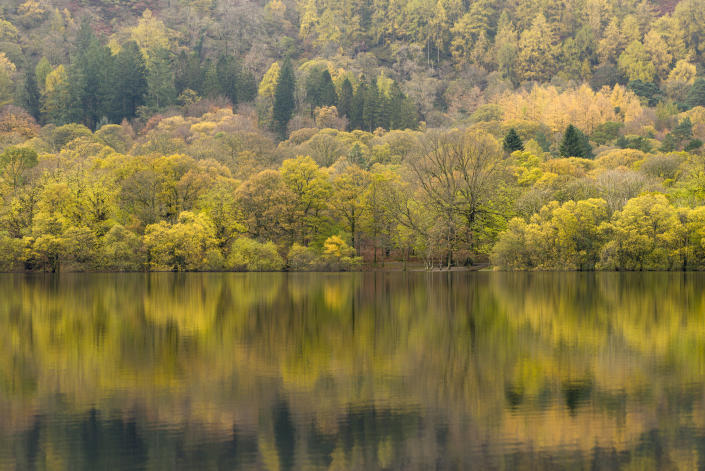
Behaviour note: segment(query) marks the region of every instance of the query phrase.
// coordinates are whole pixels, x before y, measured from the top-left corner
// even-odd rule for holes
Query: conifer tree
[[[288,58],[284,63],[281,70],[274,93],[273,116],[275,130],[283,140],[286,136],[287,126],[295,110],[295,91],[296,87],[295,78],[291,62]]]
[[[350,80],[346,77],[342,83],[340,96],[338,102],[338,106],[339,116],[343,117],[344,116],[349,120],[351,119],[350,115],[353,102],[354,91]]]
[[[677,142],[681,143],[687,140],[693,136],[692,123],[689,117],[683,119],[673,128],[671,133]]]
[[[352,102],[351,110],[349,115],[350,119],[350,129],[364,129],[363,115],[363,111],[365,104],[365,97],[367,93],[368,85],[363,77],[355,92]]]
[[[115,58],[115,68],[113,88],[112,122],[119,122],[126,118],[130,119],[136,116],[137,108],[143,104],[147,91],[146,67],[142,53],[135,41],[128,41],[122,48]]]
[[[169,58],[169,51],[165,49],[159,49],[153,53],[147,73],[147,80],[148,88],[146,100],[148,106],[154,109],[159,109],[174,104],[177,97],[174,81],[174,77]]]
[[[379,106],[380,106],[378,85],[376,80],[373,80],[363,97],[364,99],[362,113],[363,128],[366,130],[371,132],[375,130],[378,124]]]
[[[338,97],[330,73],[327,68],[322,71],[320,78],[320,85],[319,102],[318,106],[337,106],[338,102]]]
[[[564,157],[572,157],[591,158],[593,157],[592,150],[587,137],[577,128],[571,124],[566,128],[560,148],[560,155]]]
[[[101,118],[107,115],[111,107],[110,98],[114,90],[113,75],[114,58],[108,48],[100,44],[99,40],[95,36],[88,21],[84,19],[77,36],[75,53],[72,57],[71,65],[68,69],[68,100],[66,112],[67,121],[81,123],[93,129]]]
[[[254,101],[257,95],[258,85],[255,76],[249,71],[241,70],[239,79],[238,80],[238,102],[249,102]]]
[[[671,152],[677,149],[678,143],[672,133],[668,133],[664,138],[661,144],[660,151],[663,152]]]
[[[175,86],[177,95],[181,94],[185,89],[190,89],[202,94],[202,86],[205,80],[205,73],[202,69],[199,56],[195,53],[189,54],[182,50],[177,60],[175,66]]]
[[[239,81],[242,74],[240,65],[236,58],[228,55],[222,54],[219,58],[216,64],[216,75],[220,94],[228,98],[235,107],[239,101],[239,90],[240,86]]]
[[[693,84],[687,95],[685,104],[690,108],[698,106],[705,106],[705,79],[699,77]]]
[[[201,87],[203,97],[204,96],[213,98],[219,96],[226,96],[224,91],[221,87],[217,71],[216,64],[208,58],[203,65],[204,75],[204,82]]]
[[[40,101],[41,95],[37,83],[35,72],[33,68],[30,68],[26,73],[22,96],[23,104],[28,113],[29,112],[38,122],[40,117],[40,110],[41,106]]]
[[[504,139],[503,144],[504,150],[510,153],[517,151],[523,151],[524,147],[523,143],[521,139],[514,128],[511,128],[508,132]]]

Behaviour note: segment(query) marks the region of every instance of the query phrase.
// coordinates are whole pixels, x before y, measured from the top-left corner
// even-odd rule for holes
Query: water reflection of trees
[[[639,467],[687,466],[697,461],[702,445],[695,432],[704,430],[702,396],[705,368],[705,277],[698,274],[365,274],[168,274],[0,278],[0,438],[0,469],[5,460],[20,467],[31,462],[50,468],[94,469],[112,461],[130,467],[168,463],[216,468],[321,469],[463,467],[469,464],[516,468],[564,463],[630,464]]]

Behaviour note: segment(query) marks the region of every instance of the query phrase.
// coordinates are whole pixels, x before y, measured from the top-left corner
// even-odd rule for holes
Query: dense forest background
[[[352,269],[365,262],[423,260],[427,267],[492,263],[502,269],[698,269],[705,266],[705,77],[705,0],[660,1],[606,0],[438,0],[299,0],[295,1],[181,0],[8,0],[0,8],[0,260],[3,269],[209,270]]]

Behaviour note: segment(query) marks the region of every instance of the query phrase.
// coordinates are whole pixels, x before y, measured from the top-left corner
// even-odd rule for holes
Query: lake
[[[693,469],[705,467],[705,274],[689,273],[414,273],[298,274],[124,274],[0,275],[0,469],[56,470],[141,469],[373,470],[378,469]]]

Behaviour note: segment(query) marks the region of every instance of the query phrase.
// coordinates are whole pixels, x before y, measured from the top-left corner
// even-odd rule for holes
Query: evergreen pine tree
[[[322,73],[317,69],[312,69],[306,78],[305,88],[306,90],[306,97],[305,101],[310,105],[310,110],[311,116],[313,116],[315,108],[319,106],[321,95],[321,90],[320,86]]]
[[[209,60],[206,60],[203,67],[204,73],[204,82],[201,87],[203,96],[213,98],[219,96],[227,96],[221,86],[218,75],[216,64]]]
[[[363,115],[363,111],[365,104],[365,98],[368,86],[363,76],[361,83],[358,86],[353,97],[351,108],[349,115],[350,123],[350,129],[364,129]]]
[[[30,68],[27,72],[25,78],[22,96],[23,104],[28,113],[30,113],[38,122],[40,118],[40,110],[41,106],[40,101],[41,95],[37,83],[35,72],[33,68]]]
[[[235,107],[239,103],[239,83],[242,73],[240,65],[236,58],[224,54],[219,57],[216,66],[216,74],[220,93],[228,98]]]
[[[330,73],[326,67],[321,73],[319,85],[319,101],[318,106],[337,106],[338,102],[338,97]]]
[[[688,140],[693,136],[692,123],[689,117],[683,119],[673,128],[671,133],[676,140],[679,145]]]
[[[560,148],[560,155],[564,157],[572,157],[591,158],[593,157],[592,150],[587,137],[577,128],[571,124],[566,129]]]
[[[660,151],[663,152],[671,152],[676,150],[678,146],[678,142],[672,133],[668,133],[663,140],[661,144]]]
[[[380,103],[379,98],[379,91],[377,81],[373,80],[369,87],[368,86],[363,97],[364,99],[362,111],[362,119],[363,129],[370,132],[374,131],[378,126],[379,107]]]
[[[419,116],[416,104],[409,97],[403,96],[401,104],[401,114],[402,120],[397,129],[416,129],[418,125],[419,120]]]
[[[112,122],[120,122],[125,118],[129,119],[136,116],[137,108],[143,104],[147,91],[146,67],[142,53],[135,41],[128,41],[122,48],[115,58],[115,67],[113,93],[113,104],[111,118]]]
[[[377,122],[375,128],[380,127],[387,130],[391,129],[390,125],[393,112],[393,105],[391,96],[388,96],[383,93],[378,93],[378,111]]]
[[[177,60],[175,66],[175,86],[177,96],[181,94],[184,90],[189,89],[201,94],[203,93],[202,86],[205,80],[205,72],[202,68],[200,58],[196,53],[188,54],[182,50]]]
[[[504,150],[509,153],[516,151],[523,151],[524,147],[523,143],[521,139],[514,128],[511,128],[505,137],[503,144]]]
[[[698,106],[705,106],[705,79],[699,77],[693,84],[686,97],[685,103],[688,108],[692,108]]]
[[[389,129],[403,129],[404,117],[404,100],[405,98],[401,90],[395,81],[392,85],[390,92],[389,107]]]
[[[177,97],[174,82],[174,77],[169,58],[169,51],[166,49],[158,49],[152,56],[147,73],[147,93],[146,102],[148,106],[155,110],[174,104]]]
[[[295,91],[296,87],[295,78],[291,62],[288,58],[284,63],[280,72],[274,94],[273,115],[275,130],[283,140],[286,136],[288,123],[293,115],[296,106],[295,99]]]
[[[341,91],[340,96],[338,102],[338,108],[339,116],[346,117],[350,121],[351,118],[350,115],[353,101],[354,93],[352,85],[349,79],[346,77],[343,81],[341,87]]]
[[[241,70],[240,76],[238,80],[238,102],[250,102],[256,99],[258,87],[257,81],[254,75],[249,71]]]
[[[84,19],[77,34],[74,53],[71,58],[71,63],[67,70],[68,78],[68,99],[65,112],[65,122],[71,122],[82,123],[92,129],[109,108],[109,98],[111,85],[113,58],[108,48],[101,45],[95,36],[88,19]]]

